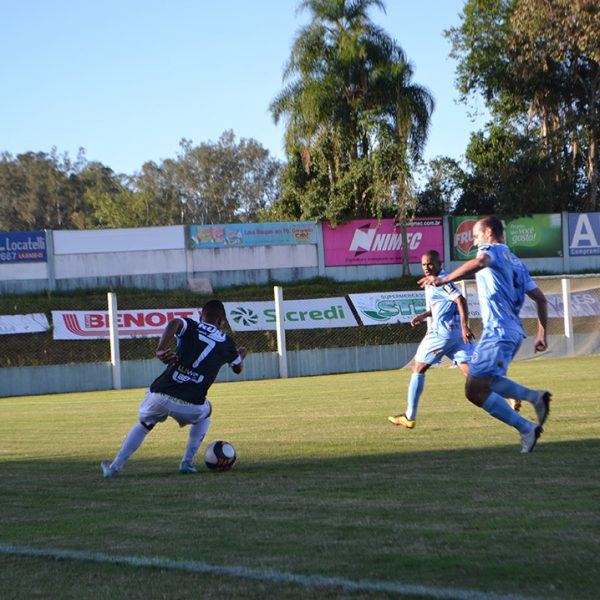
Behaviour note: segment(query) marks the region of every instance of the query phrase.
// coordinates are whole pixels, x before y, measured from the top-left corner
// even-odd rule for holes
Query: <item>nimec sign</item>
[[[354,220],[334,228],[328,223],[323,223],[324,266],[344,266],[367,265],[402,264],[402,234],[400,225],[392,219],[369,219],[367,220]],[[416,219],[407,226],[408,259],[410,263],[419,263],[424,252],[431,250],[437,250],[443,258],[443,230],[441,217],[428,219]]]

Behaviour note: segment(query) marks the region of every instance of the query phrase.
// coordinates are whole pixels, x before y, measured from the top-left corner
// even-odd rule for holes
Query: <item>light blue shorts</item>
[[[481,337],[477,345],[469,366],[469,375],[480,378],[487,378],[505,375],[509,365],[518,351],[523,341],[523,336],[520,332],[506,329],[494,328],[496,329],[484,329]]]
[[[474,344],[471,342],[465,343],[461,337],[445,338],[441,338],[431,331],[423,339],[419,345],[414,360],[417,362],[433,365],[438,364],[445,355],[456,364],[469,363],[474,351]]]

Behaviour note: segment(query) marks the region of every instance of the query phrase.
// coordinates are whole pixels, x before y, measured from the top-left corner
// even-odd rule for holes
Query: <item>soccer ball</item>
[[[228,442],[220,440],[211,443],[206,449],[204,455],[204,461],[207,467],[211,470],[220,472],[230,470],[234,464],[237,457],[235,448]]]

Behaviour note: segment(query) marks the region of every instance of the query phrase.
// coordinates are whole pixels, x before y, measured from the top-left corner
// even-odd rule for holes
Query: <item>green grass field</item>
[[[462,378],[458,370],[441,367],[429,371],[416,429],[409,431],[391,426],[385,416],[404,411],[408,370],[295,379],[217,384],[212,388],[213,424],[206,441],[226,438],[237,447],[238,461],[232,472],[181,476],[176,470],[188,435],[172,421],[156,427],[116,480],[102,480],[99,461],[112,458],[135,420],[143,390],[133,390],[0,399],[0,597],[5,598],[309,598],[474,597],[597,598],[600,588],[600,395],[598,389],[600,356],[514,363],[509,374],[516,380],[554,393],[551,416],[534,454],[520,455],[518,433],[465,401]],[[217,571],[203,574],[168,568],[8,554],[8,546],[96,553],[118,557],[149,557],[214,565]],[[276,580],[281,572],[369,583],[352,587]],[[260,578],[238,577],[227,567],[247,567]],[[533,409],[526,405],[524,414],[533,419]],[[424,587],[411,594],[408,584]],[[456,590],[480,592],[462,596]]]

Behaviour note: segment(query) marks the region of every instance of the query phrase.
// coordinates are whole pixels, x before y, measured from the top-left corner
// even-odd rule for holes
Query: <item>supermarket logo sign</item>
[[[179,309],[122,310],[117,311],[117,326],[120,339],[144,337],[159,337],[168,323],[175,317],[188,318],[200,320],[200,309],[188,308]],[[109,339],[109,315],[107,311],[52,311],[53,331],[53,339],[58,340],[91,339]]]
[[[283,315],[285,329],[305,329],[351,327],[356,326],[356,320],[346,299],[342,297],[330,298],[283,301]],[[224,303],[229,324],[234,331],[263,331],[276,329],[276,310],[274,301],[263,301],[261,302],[246,302],[240,303],[228,302]]]
[[[404,323],[410,323],[413,317],[425,311],[426,307],[425,291],[415,291],[413,292],[369,293],[361,294],[351,294],[349,297],[357,312],[364,326],[374,325]]]

